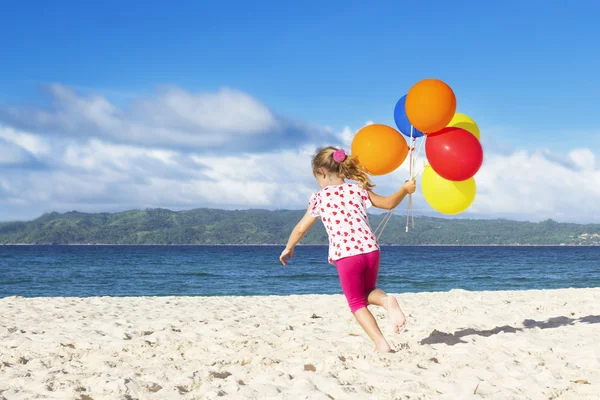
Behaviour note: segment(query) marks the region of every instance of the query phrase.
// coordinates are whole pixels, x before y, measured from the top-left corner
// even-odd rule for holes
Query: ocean
[[[291,264],[283,267],[278,259],[283,246],[105,246],[0,246],[0,297],[14,296],[35,297],[49,296],[72,297],[105,296],[233,296],[311,294],[342,294],[335,267],[327,264],[327,246],[298,246]],[[472,291],[491,290],[515,290],[600,287],[600,247],[447,247],[443,246],[407,247],[383,246],[378,286],[391,293],[444,291],[458,288]]]

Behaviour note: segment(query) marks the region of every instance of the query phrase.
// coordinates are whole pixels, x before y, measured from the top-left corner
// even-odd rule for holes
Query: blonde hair
[[[338,149],[332,146],[322,148],[318,149],[312,160],[313,175],[317,176],[320,172],[321,167],[327,171],[327,172],[339,175],[347,179],[353,180],[359,183],[364,189],[369,190],[376,186],[371,182],[367,172],[363,166],[359,162],[357,158],[351,155],[346,155],[345,161],[339,162],[335,161],[333,155]]]

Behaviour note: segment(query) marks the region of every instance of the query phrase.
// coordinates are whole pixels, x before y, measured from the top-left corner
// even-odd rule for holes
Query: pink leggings
[[[369,253],[354,255],[337,260],[335,264],[338,270],[341,286],[353,314],[361,308],[366,307],[368,303],[367,299],[370,292],[376,288],[376,284],[380,262],[380,251],[378,250]]]

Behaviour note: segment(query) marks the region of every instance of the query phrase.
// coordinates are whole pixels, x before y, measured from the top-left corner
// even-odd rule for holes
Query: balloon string
[[[415,140],[416,140],[413,135],[413,125],[411,125],[410,135],[409,148],[409,157],[410,155],[409,162],[409,170],[410,176],[412,176],[413,166],[413,156]]]
[[[384,230],[391,218],[395,208],[392,208],[386,213],[380,222],[375,230],[374,234],[379,242]],[[409,149],[410,154],[409,167],[409,173],[412,180],[422,172],[422,170],[414,176],[413,173],[415,166],[416,158],[413,157],[413,153],[416,140],[413,136],[413,127],[411,124],[411,145]],[[411,210],[413,211],[412,218],[412,226],[414,230],[414,210],[412,207],[412,195],[409,195],[407,221],[406,230],[408,233],[409,221],[409,215]],[[420,151],[423,143],[421,142],[418,150]]]
[[[413,200],[412,194],[409,199],[410,208],[412,223],[412,229],[414,229],[415,225],[415,214]]]
[[[414,178],[417,178],[424,170],[427,164],[424,160],[423,165],[423,166],[414,176]]]
[[[390,209],[385,215],[375,231],[375,235],[377,238],[378,243],[382,234],[384,229],[391,218],[394,209]]]
[[[414,228],[414,210],[413,197],[412,194],[409,198],[409,213],[411,217],[412,227],[413,230]]]
[[[422,138],[419,144],[419,146],[417,150],[416,155],[414,159],[414,163],[415,165],[417,161],[424,143],[426,139],[426,136]],[[414,168],[413,166],[413,170],[414,172]],[[414,179],[414,176],[413,177]]]
[[[406,232],[410,231],[409,230],[409,224],[412,207],[412,195],[409,195],[408,204],[407,215],[406,228]],[[413,223],[413,229],[414,227],[414,221]]]
[[[422,148],[426,139],[425,135],[420,142],[415,155],[413,153],[415,149],[415,145],[411,148],[410,173],[410,179],[413,180],[418,176],[419,176],[424,169],[424,167],[415,174],[416,164]],[[408,232],[409,220],[409,216],[413,217],[412,218],[412,227],[414,230],[414,220],[415,218],[413,200],[412,195],[409,195],[408,207],[407,214],[407,221],[406,232]],[[413,131],[413,127],[411,124],[411,138]],[[416,138],[412,138],[413,144],[416,142]]]
[[[416,138],[413,137],[413,126],[411,125],[410,148],[409,171],[409,179],[413,180],[414,160],[414,150],[415,146]],[[409,194],[409,198],[407,208],[407,214],[406,227],[405,231],[408,232],[409,228],[409,224],[412,207],[412,194]],[[414,221],[413,223],[413,229],[414,227]]]
[[[384,216],[382,219],[382,220],[378,225],[374,232],[376,236],[385,220],[388,216],[392,210],[388,210],[388,211]]]
[[[414,224],[415,214],[414,207],[412,201],[412,196],[409,200],[410,206],[412,213],[412,226],[414,230]],[[424,160],[422,168],[415,174],[414,173],[413,179],[415,179],[423,172],[427,165],[427,164]]]

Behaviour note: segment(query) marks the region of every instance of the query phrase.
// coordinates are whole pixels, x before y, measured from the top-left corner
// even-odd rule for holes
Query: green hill
[[[303,215],[303,211],[274,211],[256,210],[230,211],[211,209],[198,209],[183,211],[173,211],[165,209],[149,209],[110,213],[83,213],[74,211],[63,214],[52,212],[32,221],[0,223],[0,244],[232,244],[284,244],[294,226]],[[416,245],[509,245],[513,244],[554,245],[600,245],[600,224],[584,224],[560,223],[550,220],[538,223],[522,222],[503,220],[475,220],[417,217],[415,228],[405,233],[406,218],[395,214],[389,222],[380,240],[381,244]],[[308,244],[327,244],[327,236],[319,220],[301,243]],[[375,229],[381,220],[382,215],[370,215],[371,224]]]

